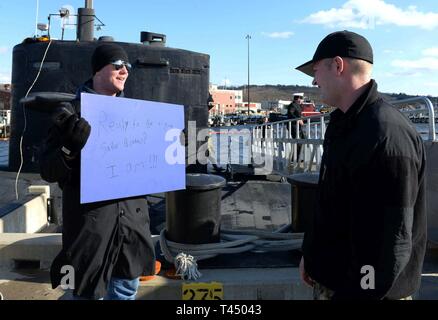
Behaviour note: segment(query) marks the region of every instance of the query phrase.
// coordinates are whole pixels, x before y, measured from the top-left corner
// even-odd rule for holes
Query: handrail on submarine
[[[428,113],[429,127],[429,140],[432,141],[436,141],[436,136],[435,115],[435,111],[432,103],[429,98],[422,96],[421,97],[417,97],[404,99],[395,101],[391,101],[392,104],[399,106],[414,103],[423,103],[427,106],[426,107]],[[423,109],[414,109],[416,110],[402,111],[404,113],[418,113],[425,110]]]

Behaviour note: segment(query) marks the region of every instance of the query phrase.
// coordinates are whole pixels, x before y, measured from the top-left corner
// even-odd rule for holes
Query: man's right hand
[[[314,285],[314,280],[310,278],[310,277],[305,270],[304,259],[304,257],[302,257],[300,263],[299,268],[302,281],[308,285],[308,286],[313,287]]]
[[[74,155],[80,152],[85,145],[89,137],[91,131],[91,127],[87,121],[83,118],[78,119],[76,115],[72,115],[67,121],[61,133],[61,138],[62,146]]]

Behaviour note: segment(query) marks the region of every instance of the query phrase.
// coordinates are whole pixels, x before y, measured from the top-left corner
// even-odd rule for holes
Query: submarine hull
[[[197,131],[206,128],[208,119],[209,75],[210,56],[205,54],[160,46],[146,45],[139,43],[114,42],[125,49],[133,66],[125,86],[125,97],[130,98],[184,105],[186,129],[189,121],[195,121]],[[21,163],[20,144],[21,136],[23,135],[22,149],[23,155],[22,172],[38,172],[38,158],[39,150],[45,138],[52,123],[47,114],[24,108],[20,101],[26,94],[36,77],[49,42],[35,42],[16,45],[13,50],[12,97],[11,135],[9,149],[9,171],[18,171]],[[78,42],[74,41],[59,41],[53,40],[50,45],[39,76],[30,92],[56,92],[75,93],[77,88],[92,76],[91,61],[91,56],[95,48],[103,43],[99,41]],[[203,171],[204,166],[197,164],[186,167],[189,172]],[[197,149],[201,145],[206,142],[197,142]]]

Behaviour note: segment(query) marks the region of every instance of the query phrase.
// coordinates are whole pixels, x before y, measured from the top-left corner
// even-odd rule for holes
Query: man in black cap
[[[320,169],[318,202],[313,217],[313,221],[306,230],[303,245],[303,256],[300,266],[302,280],[314,287],[314,298],[319,299],[408,299],[419,289],[426,246],[425,159],[423,141],[407,119],[395,108],[379,96],[376,83],[371,77],[373,54],[370,43],[363,37],[348,30],[330,34],[320,42],[312,60],[296,68],[313,77],[313,84],[319,86],[323,102],[337,108],[331,115],[324,139],[324,152]]]
[[[41,177],[49,182],[57,182],[63,191],[63,248],[51,265],[51,276],[53,289],[64,282],[62,277],[66,276],[65,266],[71,266],[74,273],[73,295],[78,298],[95,299],[134,300],[136,295],[140,276],[155,274],[155,254],[150,232],[148,208],[145,197],[122,199],[80,205],[80,152],[85,145],[90,134],[91,128],[87,121],[80,116],[80,96],[82,92],[102,95],[122,97],[125,84],[129,74],[130,65],[126,52],[117,45],[109,43],[97,47],[92,56],[92,67],[93,77],[78,89],[77,98],[74,102],[75,113],[61,127],[55,126],[51,128],[40,158]]]

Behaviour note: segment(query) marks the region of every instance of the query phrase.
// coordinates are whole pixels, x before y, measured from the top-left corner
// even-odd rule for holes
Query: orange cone
[[[140,281],[148,281],[154,279],[157,274],[161,271],[161,262],[157,260],[156,259],[155,266],[155,270],[154,275],[142,276],[140,276]]]

